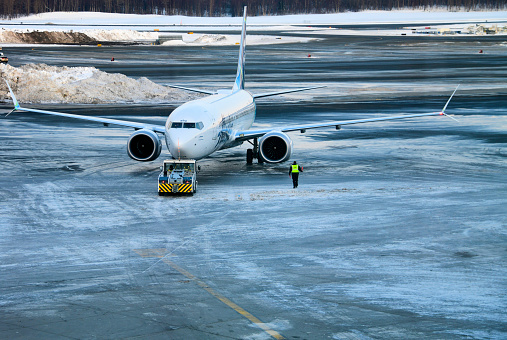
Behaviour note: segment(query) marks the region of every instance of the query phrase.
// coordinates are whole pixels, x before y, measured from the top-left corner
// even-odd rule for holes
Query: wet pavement
[[[114,339],[118,338],[165,339],[498,339],[506,337],[507,186],[505,41],[498,37],[465,39],[416,37],[375,38],[339,37],[301,45],[254,46],[247,50],[247,85],[254,91],[325,84],[327,88],[258,102],[257,126],[290,124],[440,110],[457,83],[463,84],[447,110],[461,121],[438,117],[352,126],[339,131],[331,129],[289,134],[294,142],[293,158],[305,167],[297,190],[292,190],[287,164],[245,164],[246,145],[216,153],[201,162],[198,192],[192,197],[158,197],[157,176],[164,153],[158,161],[138,164],[127,157],[126,142],[131,130],[17,112],[0,122],[0,337],[7,339]],[[9,58],[20,62],[45,62],[52,65],[89,66],[134,77],[145,76],[158,83],[228,85],[234,78],[237,48],[113,47],[107,50],[47,46],[30,53],[29,48],[10,48]],[[149,105],[74,106],[36,105],[48,109],[162,123],[174,104]],[[130,60],[107,64],[112,51],[124,54]]]

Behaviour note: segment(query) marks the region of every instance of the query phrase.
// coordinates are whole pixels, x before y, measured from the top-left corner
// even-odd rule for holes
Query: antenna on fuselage
[[[180,146],[179,137],[178,139],[178,160],[182,160],[180,158]]]
[[[244,89],[244,74],[245,56],[246,34],[246,26],[247,10],[247,6],[244,6],[244,12],[243,19],[241,36],[238,63],[237,73],[236,78],[232,91],[236,92]]]

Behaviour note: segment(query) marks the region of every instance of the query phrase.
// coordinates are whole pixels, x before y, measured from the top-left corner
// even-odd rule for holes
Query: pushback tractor
[[[198,169],[198,167],[195,160],[165,160],[161,168],[161,172],[158,178],[158,192],[159,196],[169,195],[184,194],[192,195],[196,192],[197,186],[196,174]]]

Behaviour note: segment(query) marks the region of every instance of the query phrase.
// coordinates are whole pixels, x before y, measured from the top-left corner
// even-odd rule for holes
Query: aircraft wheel
[[[253,162],[253,149],[248,149],[247,152],[246,157],[246,161],[248,165],[251,165]]]

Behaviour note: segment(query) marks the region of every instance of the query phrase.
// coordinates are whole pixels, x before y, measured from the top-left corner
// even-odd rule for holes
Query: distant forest
[[[114,13],[175,15],[200,16],[241,16],[243,6],[248,6],[249,16],[299,14],[330,13],[349,11],[374,10],[387,10],[411,8],[420,9],[429,9],[433,7],[445,7],[450,10],[498,10],[507,8],[507,0],[246,0],[111,0],[0,0],[0,16],[10,18],[25,15],[56,11],[89,11]]]

